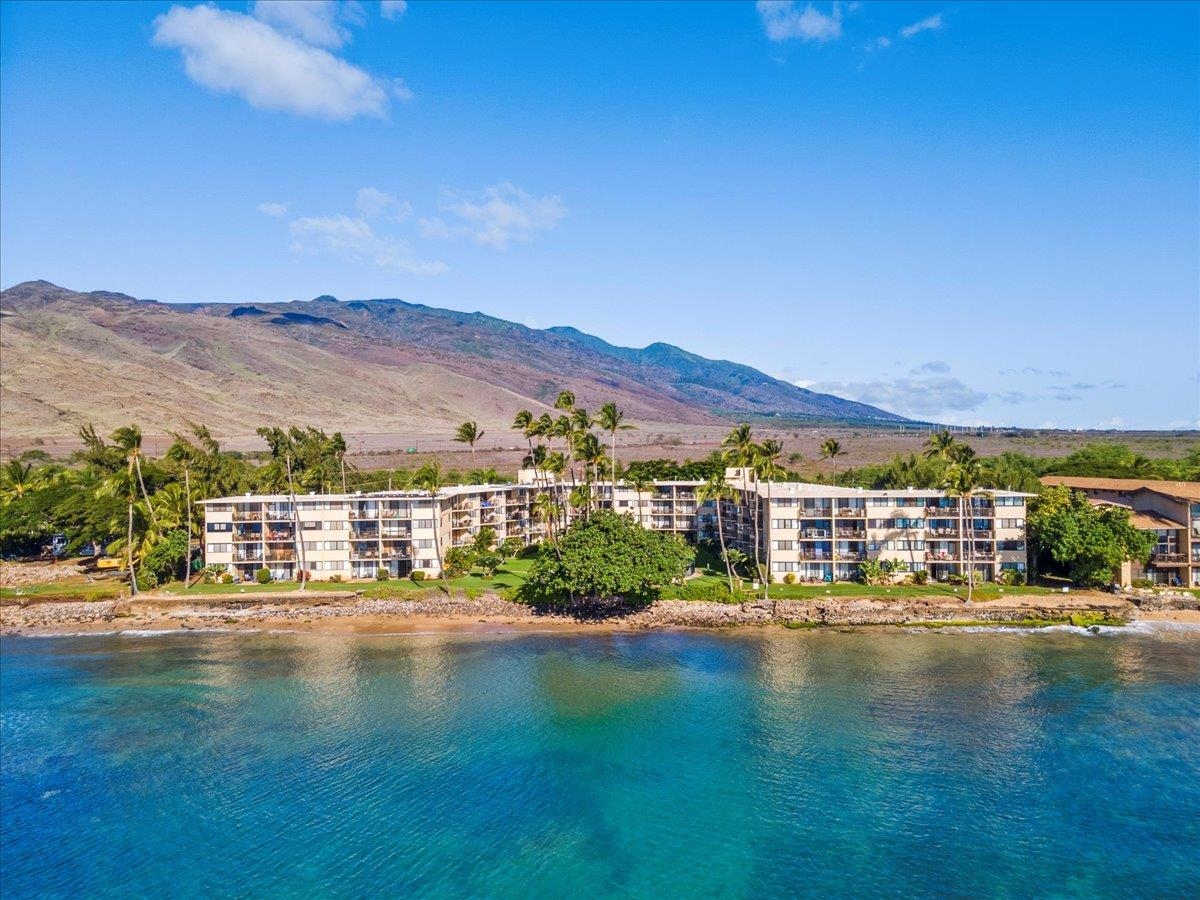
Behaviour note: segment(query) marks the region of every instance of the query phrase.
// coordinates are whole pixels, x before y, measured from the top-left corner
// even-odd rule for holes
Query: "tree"
[[[752,462],[756,479],[760,484],[765,481],[767,490],[766,495],[767,515],[769,518],[771,506],[771,481],[782,473],[778,461],[782,453],[782,445],[778,440],[766,439],[752,451]],[[768,588],[771,578],[771,548],[768,540],[766,548],[766,561],[763,574],[763,600],[769,599]]]
[[[502,557],[502,561],[516,557],[523,550],[525,545],[521,539],[514,536],[506,538],[501,542],[496,549],[497,554]]]
[[[1145,564],[1153,550],[1154,538],[1132,526],[1129,509],[1113,505],[1093,506],[1084,494],[1063,486],[1044,487],[1030,504],[1027,520],[1031,556],[1065,570],[1072,581],[1081,586],[1101,586],[1109,583],[1126,558]]]
[[[833,463],[835,480],[837,473],[837,465],[836,461],[839,456],[843,456],[846,452],[841,446],[839,441],[833,438],[827,438],[820,443],[820,459],[824,460],[827,459]]]
[[[928,459],[936,458],[947,459],[951,448],[955,445],[955,440],[949,429],[943,429],[930,435],[925,443],[924,456]]]
[[[596,419],[597,426],[611,435],[612,487],[612,497],[615,505],[616,486],[618,470],[616,449],[617,445],[617,432],[621,430],[633,430],[635,426],[624,423],[624,414],[612,401],[602,405]]]
[[[733,501],[736,497],[734,490],[723,475],[714,475],[697,489],[697,500],[701,503],[713,502],[715,506],[718,536],[721,558],[726,568],[730,592],[734,593],[734,582],[733,569],[727,554],[722,521],[721,502],[726,501]]]
[[[557,555],[558,549],[555,526],[559,516],[559,507],[553,495],[548,492],[539,492],[533,500],[532,509],[534,516],[544,524],[548,541]]]
[[[440,538],[441,526],[441,518],[437,498],[444,485],[444,476],[440,462],[434,461],[421,467],[417,472],[414,478],[414,483],[421,489],[427,492],[430,500],[434,534],[434,549],[444,588],[447,579],[447,575],[443,561]]]
[[[760,570],[759,535],[760,512],[756,499],[752,504],[748,486],[748,473],[752,468],[757,448],[753,438],[751,427],[748,423],[741,423],[733,428],[722,442],[726,459],[730,465],[741,469],[743,497],[751,511],[753,534],[753,554],[756,575]]]
[[[485,431],[480,429],[477,422],[473,420],[469,420],[460,424],[457,428],[453,440],[456,442],[469,444],[473,458],[476,444],[483,436]]]
[[[653,488],[653,479],[643,472],[636,472],[631,474],[627,469],[624,480],[627,485],[635,490],[637,501],[635,520],[644,527],[646,523],[643,518],[643,505],[642,498],[643,494]],[[613,508],[615,509],[615,496]]]
[[[947,496],[957,498],[959,503],[960,521],[965,532],[967,555],[967,602],[972,601],[974,582],[974,500],[984,485],[984,475],[979,463],[972,458],[962,462],[954,462],[947,468],[944,484]]]
[[[651,531],[640,527],[629,518],[608,510],[601,509],[571,525],[560,539],[557,553],[543,552],[533,564],[523,589],[529,598],[537,601],[557,603],[567,598],[599,599],[618,598],[626,601],[649,602],[661,586],[683,579],[695,555],[692,550],[679,536]]]

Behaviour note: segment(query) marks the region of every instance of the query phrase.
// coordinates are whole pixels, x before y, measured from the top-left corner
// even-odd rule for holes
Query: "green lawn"
[[[52,598],[57,600],[90,601],[117,599],[128,594],[128,587],[121,581],[103,581],[101,582],[56,582],[0,588],[0,600],[19,600],[33,598]]]

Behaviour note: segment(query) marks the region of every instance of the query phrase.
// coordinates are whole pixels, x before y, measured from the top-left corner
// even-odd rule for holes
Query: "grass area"
[[[115,581],[103,582],[66,582],[61,581],[36,584],[0,588],[0,600],[25,600],[33,598],[78,601],[95,601],[116,599],[128,595],[128,588],[124,583]]]

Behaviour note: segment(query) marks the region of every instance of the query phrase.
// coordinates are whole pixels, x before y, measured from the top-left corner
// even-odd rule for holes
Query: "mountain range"
[[[163,303],[106,291],[78,292],[37,280],[0,291],[0,399],[5,437],[62,437],[91,422],[103,431],[136,420],[147,433],[163,433],[192,420],[207,423],[217,435],[243,436],[265,423],[300,423],[357,433],[446,433],[448,427],[471,417],[487,428],[504,431],[518,409],[544,410],[561,389],[571,389],[589,409],[613,399],[633,422],[687,425],[773,417],[794,421],[898,425],[906,419],[871,406],[800,388],[739,363],[707,359],[663,342],[640,349],[618,347],[571,327],[536,329],[480,313],[457,312],[394,299],[340,301],[332,296],[280,303]]]

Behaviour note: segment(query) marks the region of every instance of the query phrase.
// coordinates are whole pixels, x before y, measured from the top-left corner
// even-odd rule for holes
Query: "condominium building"
[[[1092,503],[1117,505],[1131,509],[1131,522],[1135,527],[1152,533],[1156,543],[1149,560],[1145,565],[1127,560],[1116,575],[1119,582],[1126,585],[1135,580],[1145,579],[1161,585],[1200,587],[1200,483],[1192,482],[1058,476],[1045,476],[1041,480],[1044,484],[1066,486],[1083,493]]]
[[[598,504],[629,515],[648,529],[675,533],[692,542],[717,538],[718,518],[727,544],[753,556],[754,547],[776,581],[791,573],[800,581],[855,580],[860,562],[873,559],[901,562],[908,571],[927,571],[934,580],[965,573],[969,565],[989,580],[1005,569],[1026,570],[1025,493],[993,490],[965,505],[937,490],[870,490],[788,482],[757,482],[749,473],[733,468],[726,473],[734,498],[717,504],[698,500],[701,481],[660,481],[640,491],[627,484],[595,486]],[[547,491],[564,498],[571,487],[524,470],[517,484],[447,487],[432,497],[423,492],[405,491],[317,495],[249,495],[204,500],[206,564],[223,566],[241,580],[249,580],[265,566],[276,579],[293,579],[301,568],[316,580],[374,578],[381,568],[398,577],[418,570],[439,575],[438,560],[452,547],[471,544],[482,529],[491,527],[498,542],[513,537],[528,546],[545,538],[545,526],[534,513],[534,498]]]

